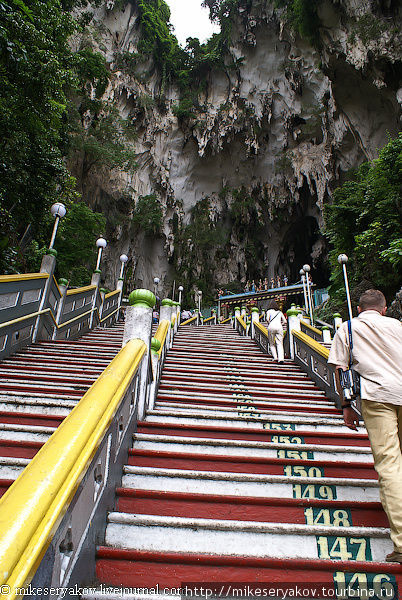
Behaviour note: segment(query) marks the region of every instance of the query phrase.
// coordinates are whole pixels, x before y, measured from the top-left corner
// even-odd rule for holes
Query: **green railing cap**
[[[327,330],[329,330],[329,327],[327,326],[323,326],[321,327],[322,331]]]
[[[259,313],[259,309],[257,307],[253,307],[251,310],[251,312],[255,312],[254,313],[256,312]]]
[[[297,309],[292,308],[288,310],[286,314],[287,314],[288,317],[295,316],[296,316],[300,313],[297,310]]]
[[[157,354],[161,347],[161,343],[157,338],[153,337],[151,339],[151,352]]]
[[[53,247],[52,249],[48,249],[46,250],[46,254],[49,255],[56,257],[57,257],[57,252]]]
[[[162,299],[161,306],[168,306],[172,307],[174,304],[172,300],[168,298]]]
[[[100,269],[96,269],[92,272],[95,273],[96,273],[100,274],[101,272],[101,270]]]
[[[99,289],[100,293],[106,294],[110,291],[105,288],[101,288]]]
[[[151,291],[144,289],[136,289],[130,293],[129,298],[129,306],[142,306],[148,308],[153,308],[156,302],[155,295]]]
[[[235,310],[236,311],[240,311],[241,310],[240,307],[235,307],[234,311]]]
[[[124,281],[124,278],[123,277],[119,277],[118,280],[119,281]]]
[[[339,313],[334,313],[333,316],[333,318],[341,318],[341,314]]]
[[[67,286],[68,284],[68,280],[64,278],[60,278],[58,282],[59,285],[62,286]]]

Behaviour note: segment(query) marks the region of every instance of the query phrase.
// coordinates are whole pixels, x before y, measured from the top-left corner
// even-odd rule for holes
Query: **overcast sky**
[[[202,43],[211,36],[214,32],[219,32],[219,27],[211,23],[209,19],[209,9],[201,7],[202,0],[165,0],[169,6],[171,11],[171,22],[174,27],[174,32],[180,44],[184,47],[187,37],[198,37]]]

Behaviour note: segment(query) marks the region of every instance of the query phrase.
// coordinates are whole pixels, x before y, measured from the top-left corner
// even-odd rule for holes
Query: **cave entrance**
[[[327,253],[327,243],[321,234],[319,228],[316,218],[309,216],[300,216],[297,221],[292,224],[283,238],[282,248],[278,256],[275,271],[280,274],[287,274],[290,282],[295,282],[300,280],[300,276],[299,271],[304,264],[310,264],[312,279],[318,288],[323,288],[328,286],[329,278],[329,267],[326,259]]]

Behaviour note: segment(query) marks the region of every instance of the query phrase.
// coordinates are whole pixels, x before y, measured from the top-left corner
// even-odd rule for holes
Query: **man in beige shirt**
[[[369,437],[374,459],[374,465],[379,477],[380,498],[390,524],[391,538],[394,544],[394,551],[385,558],[389,562],[402,562],[402,323],[395,319],[385,317],[386,303],[384,295],[379,290],[368,290],[361,296],[358,307],[359,317],[352,319],[352,329],[353,347],[352,351],[353,367],[361,376],[362,414]],[[348,400],[344,398],[339,382],[339,369],[345,370],[349,369],[349,343],[348,324],[344,322],[335,335],[330,352],[328,362],[335,365],[338,391],[341,397],[345,424],[350,428],[355,430],[359,420],[357,413],[353,410]]]

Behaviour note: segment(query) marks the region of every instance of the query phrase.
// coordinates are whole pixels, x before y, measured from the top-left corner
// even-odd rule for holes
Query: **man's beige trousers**
[[[395,551],[402,552],[402,406],[376,402],[362,399],[362,414],[369,437],[374,459],[374,465],[379,477],[380,494],[381,502],[390,522],[391,536]]]

